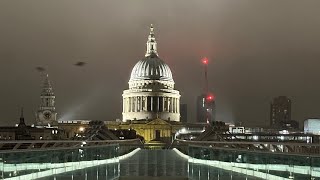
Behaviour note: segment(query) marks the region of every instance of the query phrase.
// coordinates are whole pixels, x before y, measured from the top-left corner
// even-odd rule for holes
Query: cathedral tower
[[[53,90],[53,89],[49,80],[48,74],[47,74],[44,80],[44,81],[41,94],[40,97],[40,105],[38,110],[36,113],[36,124],[40,126],[48,126],[57,125],[57,122],[56,117],[57,119],[57,114],[55,110],[55,96]]]

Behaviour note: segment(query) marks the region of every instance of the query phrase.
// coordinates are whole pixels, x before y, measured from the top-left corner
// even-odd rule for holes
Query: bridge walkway
[[[202,180],[214,179],[229,180],[229,179],[236,180],[256,180],[257,178],[252,177],[230,171],[223,170],[218,168],[205,165],[197,164],[188,164],[188,160],[180,156],[174,151],[170,149],[152,150],[142,149],[130,158],[120,161],[120,180],[138,179],[145,180],[183,180],[191,179]]]
[[[163,177],[188,177],[188,163],[187,159],[177,155],[177,153],[171,150],[166,149],[156,150],[152,150],[142,149],[130,158],[126,159],[120,161],[120,177],[135,176]]]

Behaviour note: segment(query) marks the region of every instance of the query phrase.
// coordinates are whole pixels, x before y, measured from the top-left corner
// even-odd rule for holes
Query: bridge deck
[[[116,180],[153,180],[183,180],[192,179],[203,180],[213,179],[230,180],[228,179],[237,180],[248,180],[259,179],[230,171],[229,171],[214,167],[200,164],[188,164],[188,160],[178,155],[175,151],[166,149],[162,150],[150,150],[142,149],[132,156],[124,160],[120,160],[120,164],[99,165],[101,166],[92,167],[52,176],[40,179],[45,180],[70,180],[68,179],[87,180],[109,179]]]
[[[188,161],[185,159],[177,155],[174,151],[170,150],[148,150],[142,149],[133,156],[127,159],[120,161],[120,169],[121,167],[120,174],[122,176],[149,176],[156,177],[162,176],[160,177],[166,176],[185,177],[189,176],[187,171],[188,167]]]

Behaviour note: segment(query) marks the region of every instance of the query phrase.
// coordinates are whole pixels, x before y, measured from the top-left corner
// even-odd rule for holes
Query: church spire
[[[52,87],[49,79],[49,75],[47,74],[46,74],[43,84],[42,94],[40,95],[45,96],[54,96],[53,88]]]
[[[43,81],[42,91],[40,97],[40,105],[38,110],[36,113],[36,119],[37,125],[43,126],[47,126],[49,124],[57,123],[56,120],[56,116],[57,114],[55,110],[55,97],[53,89],[50,82],[48,74],[47,73]]]
[[[23,106],[21,109],[20,121],[18,127],[22,127],[26,126],[25,123],[23,111]]]
[[[24,123],[24,117],[23,110],[23,106],[21,109],[20,122],[20,123]]]
[[[47,73],[44,80],[43,88],[52,88],[51,85],[49,78],[49,76]]]
[[[55,97],[54,92],[49,79],[49,75],[47,73],[43,82],[43,85],[41,95],[40,97],[41,99],[40,107],[45,109],[47,108],[51,109],[55,109],[54,106],[54,101]]]
[[[147,57],[153,54],[157,55],[158,57],[157,48],[157,44],[155,38],[153,25],[151,24],[150,28],[150,32],[148,38],[148,40],[146,44],[147,44],[147,48],[146,52],[145,57]]]

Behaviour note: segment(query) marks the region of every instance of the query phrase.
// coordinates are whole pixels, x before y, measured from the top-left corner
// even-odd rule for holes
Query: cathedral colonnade
[[[124,103],[123,104],[123,111],[124,113],[135,112],[149,111],[154,112],[164,112],[177,113],[181,113],[179,112],[180,106],[179,108],[180,102],[178,101],[180,101],[178,97],[174,97],[156,96],[133,96],[129,97],[124,97],[123,99]]]
[[[154,94],[154,93],[139,92],[132,93],[123,93],[123,121],[130,120],[137,120],[150,119],[160,118],[165,120],[178,121],[180,120],[180,95],[175,93],[158,93]]]

